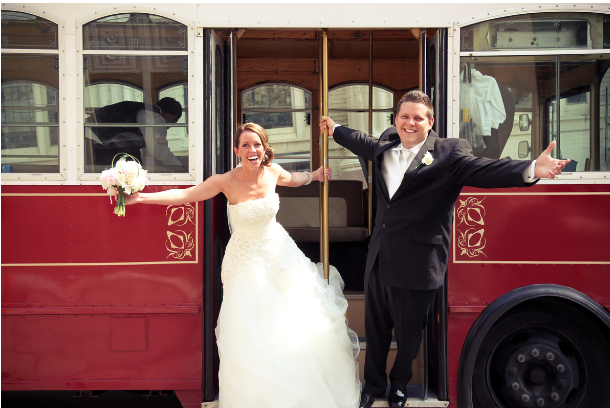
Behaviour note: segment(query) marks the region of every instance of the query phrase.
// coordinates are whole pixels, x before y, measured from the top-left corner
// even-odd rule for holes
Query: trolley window
[[[84,100],[85,172],[96,173],[111,166],[116,153],[127,153],[137,158],[150,173],[187,173],[189,160],[188,111],[188,66],[186,26],[170,19],[144,13],[112,15],[86,24],[83,28],[83,42],[84,50],[83,63],[85,96]]]
[[[57,30],[57,24],[43,18],[20,12],[2,11],[2,75],[1,96],[2,100],[1,117],[1,160],[3,173],[59,173],[59,64]]]
[[[275,150],[274,162],[279,164],[288,171],[301,171],[310,169],[311,147],[311,92],[302,88],[291,85],[278,83],[261,85],[242,91],[242,103],[243,123],[254,122],[264,127],[269,136],[269,141]]]
[[[606,27],[610,24],[602,14],[586,13],[540,13],[527,15],[518,15],[484,22],[465,27],[461,31],[461,51],[543,50],[562,49],[605,49],[610,48],[609,33]]]
[[[460,86],[459,137],[469,140],[475,155],[494,158],[531,159],[537,157],[552,140],[558,142],[553,156],[571,160],[564,172],[610,171],[610,108],[608,100],[610,54],[597,52],[560,54],[547,50],[540,50],[540,56],[530,52],[512,51],[508,55],[496,47],[493,53],[462,53],[460,68]],[[512,32],[507,24],[503,32],[520,33],[528,27],[536,33],[544,27],[547,31],[554,27],[556,34],[575,39],[562,48],[585,49],[599,47],[596,39],[603,38],[602,21],[587,15],[579,20],[568,15],[560,18],[532,17],[529,27],[514,17],[479,24],[465,28],[464,32],[479,33],[488,29],[490,41],[494,38],[492,27],[502,27],[508,21],[514,21]],[[587,28],[585,39],[575,40],[581,38],[583,26]],[[584,21],[587,25],[576,24],[576,20]],[[556,21],[555,25],[547,25],[548,21]],[[513,36],[513,42],[521,37]]]
[[[329,114],[336,122],[348,127],[368,133],[369,129],[369,84],[350,84],[335,87],[329,91]],[[356,156],[348,150],[337,144],[331,137],[329,141],[329,163],[335,179],[354,179],[363,181],[363,185],[367,185],[361,164]],[[373,130],[372,135],[379,137],[385,129],[393,126],[393,109],[395,96],[393,91],[373,85]]]

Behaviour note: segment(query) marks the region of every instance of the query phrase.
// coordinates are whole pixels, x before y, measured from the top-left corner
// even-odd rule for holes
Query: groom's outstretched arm
[[[335,129],[336,123],[331,117],[322,116],[320,123],[320,132],[323,133],[327,128],[330,136],[333,136],[335,141],[339,144],[357,155],[362,157],[367,160],[374,160],[374,156],[375,148],[378,142],[376,138],[370,136],[363,132],[347,128],[348,127],[338,126]]]

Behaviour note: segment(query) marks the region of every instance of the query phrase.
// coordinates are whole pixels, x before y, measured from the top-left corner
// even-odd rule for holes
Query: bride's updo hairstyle
[[[240,137],[243,132],[248,130],[253,132],[259,136],[264,149],[264,154],[261,165],[264,166],[270,166],[274,156],[274,150],[272,146],[268,142],[268,137],[267,133],[263,127],[255,123],[250,122],[242,125],[238,125],[234,138],[234,146],[239,148],[240,141]]]

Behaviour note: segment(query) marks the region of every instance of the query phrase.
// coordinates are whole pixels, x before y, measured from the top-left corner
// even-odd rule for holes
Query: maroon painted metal
[[[2,186],[2,390],[175,390],[184,403],[202,402],[203,309],[202,256],[203,228],[201,203],[182,206],[130,206],[124,219],[112,214],[113,208],[100,186]],[[146,189],[151,192],[172,187],[151,186]]]
[[[128,207],[125,219],[112,215],[112,206],[99,186],[3,186],[2,194],[2,390],[88,390],[109,389],[175,390],[184,406],[196,406],[202,402],[202,391],[203,375],[203,220],[201,203],[189,207],[141,206]],[[586,294],[607,308],[610,304],[608,243],[610,191],[607,185],[546,185],[525,189],[497,190],[465,189],[457,204],[451,260],[448,270],[448,357],[450,406],[457,407],[457,375],[463,343],[473,323],[491,302],[511,290],[531,284],[550,283],[571,287]],[[153,186],[147,191],[156,191],[166,187]],[[220,222],[211,235],[218,235]]]
[[[448,269],[448,360],[450,407],[457,408],[457,378],[462,346],[474,321],[494,300],[516,288],[536,284],[555,284],[573,288],[587,295],[605,307],[610,309],[610,257],[608,232],[610,228],[610,189],[608,185],[575,185],[555,184],[503,190],[464,189],[456,205],[451,257]]]

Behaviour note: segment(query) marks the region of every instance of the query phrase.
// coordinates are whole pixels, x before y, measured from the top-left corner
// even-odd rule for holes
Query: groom
[[[329,117],[322,117],[320,124],[321,132],[328,128],[335,141],[365,159],[372,161],[375,169],[378,201],[374,230],[370,241],[365,273],[365,331],[367,342],[364,373],[365,385],[361,395],[360,408],[369,408],[376,398],[384,395],[387,383],[386,361],[394,329],[397,344],[397,355],[390,373],[391,389],[388,402],[390,407],[404,407],[407,400],[407,385],[413,375],[412,364],[418,353],[429,310],[437,290],[443,283],[448,260],[451,228],[455,203],[463,186],[486,188],[520,187],[533,185],[541,177],[554,178],[570,160],[555,160],[550,156],[555,141],[534,161],[496,160],[474,157],[470,145],[465,139],[451,138],[440,138],[431,130],[434,122],[432,104],[428,96],[418,91],[411,91],[404,95],[396,109],[395,128],[390,128],[378,139],[357,131],[338,125]]]

